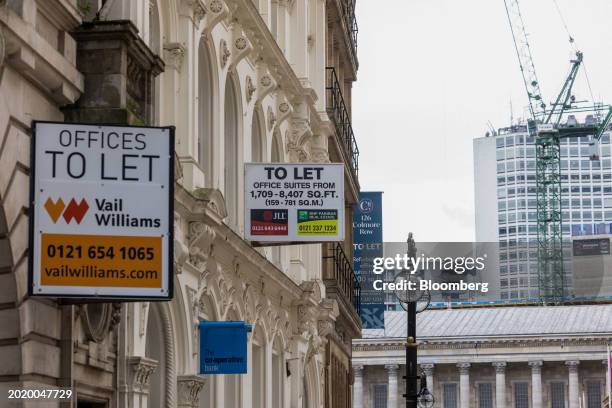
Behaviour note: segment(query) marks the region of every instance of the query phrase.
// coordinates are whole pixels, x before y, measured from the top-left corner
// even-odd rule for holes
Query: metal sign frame
[[[174,253],[173,249],[174,235],[174,164],[175,126],[158,127],[152,126],[142,126],[119,124],[96,124],[33,120],[31,125],[32,133],[30,145],[30,158],[29,203],[28,214],[29,218],[28,257],[28,295],[34,297],[63,298],[77,300],[90,300],[94,302],[106,300],[135,301],[167,301],[173,299],[174,285]],[[48,291],[44,293],[35,293],[34,288],[34,273],[35,269],[34,260],[35,240],[36,194],[36,151],[37,131],[40,124],[92,127],[110,127],[134,129],[147,129],[168,130],[168,180],[167,184],[168,208],[167,232],[165,234],[167,243],[166,248],[167,269],[166,280],[167,294],[156,296],[140,295],[70,294]],[[163,261],[162,259],[162,287],[164,286]],[[161,255],[163,260],[164,253],[163,240],[161,246]],[[35,249],[41,250],[41,247]]]

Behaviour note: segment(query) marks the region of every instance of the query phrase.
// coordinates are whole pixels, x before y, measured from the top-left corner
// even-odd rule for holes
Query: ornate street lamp
[[[427,388],[425,375],[419,376],[417,370],[416,316],[419,313],[427,309],[431,299],[431,295],[429,290],[419,290],[419,281],[423,271],[413,271],[408,269],[401,272],[395,277],[395,282],[406,281],[415,289],[396,290],[395,295],[399,301],[401,306],[407,313],[406,361],[406,373],[404,377],[406,381],[406,392],[403,396],[406,401],[406,408],[432,408],[434,401],[433,395]],[[410,259],[416,258],[416,245],[411,232],[407,240],[407,254]],[[417,380],[421,379],[421,390],[417,389]],[[408,285],[395,285],[401,287],[405,287]]]

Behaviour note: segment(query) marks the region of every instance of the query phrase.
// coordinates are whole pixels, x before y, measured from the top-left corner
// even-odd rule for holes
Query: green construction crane
[[[523,79],[529,102],[529,108],[531,117],[528,121],[528,130],[530,135],[535,137],[536,153],[537,229],[538,271],[539,295],[540,301],[544,303],[559,303],[567,299],[566,286],[564,281],[562,225],[560,147],[560,139],[570,137],[585,137],[592,138],[593,158],[597,149],[597,144],[612,119],[612,106],[586,109],[574,107],[575,100],[572,91],[584,55],[578,51],[575,59],[571,61],[571,69],[555,101],[548,108],[544,101],[537,78],[527,34],[519,6],[518,0],[504,0],[506,10]],[[564,114],[572,112],[585,112],[608,108],[607,116],[599,123],[580,125],[569,125],[560,123]]]

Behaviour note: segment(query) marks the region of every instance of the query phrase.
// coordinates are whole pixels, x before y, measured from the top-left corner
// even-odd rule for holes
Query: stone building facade
[[[345,231],[346,240],[340,243],[256,248],[244,240],[243,169],[244,162],[339,162],[345,164],[345,200],[347,221],[358,198],[358,151],[350,121],[351,87],[357,72],[355,6],[352,0],[0,0],[0,322],[0,393],[14,387],[73,387],[77,397],[64,407],[343,407],[352,406],[351,340],[361,334],[358,313],[359,290],[351,265],[352,231]],[[32,120],[176,126],[174,297],[171,302],[76,303],[27,297],[29,146]],[[248,343],[248,375],[197,376],[199,361],[197,322],[201,320],[244,320],[255,327]]]
[[[426,377],[428,389],[434,394],[435,408],[600,408],[608,387],[606,348],[612,338],[612,305],[594,305],[589,306],[527,307],[509,307],[442,310],[429,310],[417,315],[417,329],[419,374]],[[405,406],[404,395],[406,312],[385,312],[385,330],[364,330],[363,339],[353,340],[353,365],[355,373],[354,394],[354,408],[394,408]]]

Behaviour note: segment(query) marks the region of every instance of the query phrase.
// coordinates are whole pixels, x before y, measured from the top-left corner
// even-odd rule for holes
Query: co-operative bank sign
[[[173,188],[174,183],[173,168],[174,128],[164,128],[90,125],[42,122],[34,122],[31,152],[30,252],[29,261],[29,293],[34,296],[108,297],[112,298],[167,299],[172,297],[172,274]]]

